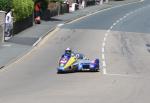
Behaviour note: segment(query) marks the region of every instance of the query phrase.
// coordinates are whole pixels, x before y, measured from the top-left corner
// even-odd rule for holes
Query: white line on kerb
[[[37,45],[42,39],[43,38],[39,38],[33,45],[33,47]]]

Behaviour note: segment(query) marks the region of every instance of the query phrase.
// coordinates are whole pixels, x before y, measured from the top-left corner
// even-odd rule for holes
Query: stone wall
[[[0,11],[0,43],[3,42],[3,34],[4,36],[3,32],[4,34],[4,28],[5,16],[5,12],[4,11]]]

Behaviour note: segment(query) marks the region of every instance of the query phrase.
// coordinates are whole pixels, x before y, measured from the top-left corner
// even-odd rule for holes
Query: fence
[[[51,1],[48,5],[48,6],[47,10],[43,11],[42,10],[41,18],[44,20],[50,20],[51,18],[52,17],[60,14],[69,13],[69,5],[64,3],[61,4],[57,3],[51,3]]]

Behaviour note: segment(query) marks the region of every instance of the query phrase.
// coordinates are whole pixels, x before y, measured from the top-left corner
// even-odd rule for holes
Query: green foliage
[[[13,7],[14,11],[13,14],[14,12],[14,17],[16,21],[19,21],[29,16],[33,13],[34,6],[34,2],[31,0],[13,0]]]
[[[0,0],[0,10],[2,10],[8,12],[12,7],[12,0]]]

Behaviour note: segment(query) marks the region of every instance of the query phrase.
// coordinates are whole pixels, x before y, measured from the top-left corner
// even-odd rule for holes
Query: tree
[[[12,0],[0,0],[0,10],[2,10],[8,12],[12,7]]]

